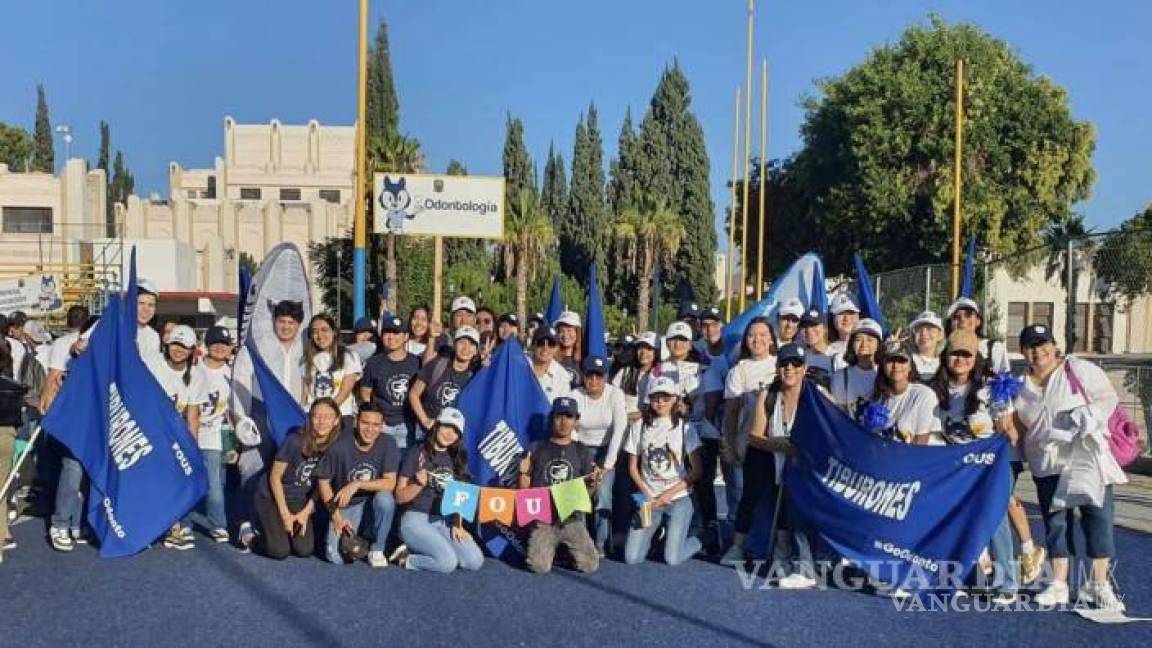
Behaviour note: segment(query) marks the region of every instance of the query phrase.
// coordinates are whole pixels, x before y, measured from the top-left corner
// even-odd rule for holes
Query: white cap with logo
[[[455,331],[453,339],[455,341],[465,338],[471,340],[479,347],[480,342],[480,336],[478,331],[474,327],[468,326],[463,326]]]
[[[455,428],[459,434],[463,435],[465,428],[465,419],[462,413],[457,409],[453,407],[445,407],[436,418],[436,422],[440,425],[445,425]]]
[[[467,296],[458,296],[452,302],[450,312],[455,312],[459,310],[465,310],[474,314],[478,311],[474,300]]]
[[[582,321],[580,315],[572,311],[563,311],[553,324],[553,326],[565,325],[578,328],[582,328]]]
[[[194,331],[190,326],[181,324],[175,327],[169,336],[168,341],[169,344],[176,344],[191,349],[196,347],[197,343],[197,337]]]
[[[689,341],[693,340],[693,335],[691,326],[685,322],[681,321],[676,321],[669,324],[666,331],[665,336],[666,339],[682,338]]]

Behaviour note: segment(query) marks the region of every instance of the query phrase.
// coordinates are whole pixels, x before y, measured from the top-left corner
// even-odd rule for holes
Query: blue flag
[[[478,372],[462,391],[457,400],[457,407],[465,417],[464,443],[468,453],[471,481],[481,486],[515,487],[518,479],[520,462],[530,443],[549,437],[548,422],[551,405],[533,373],[523,349],[517,340],[510,338],[498,347],[489,365]],[[481,526],[481,535],[492,555],[507,560],[516,560],[525,554],[525,544],[514,530],[497,524],[486,524]]]
[[[975,235],[972,235],[969,240],[963,267],[962,281],[958,297],[962,297],[973,298],[974,286],[973,287],[974,275],[975,249],[976,241]]]
[[[585,357],[596,356],[608,359],[607,346],[605,340],[605,328],[601,295],[598,277],[597,267],[593,263],[589,282],[588,303],[584,324],[585,339],[584,343]]]
[[[559,317],[565,308],[561,292],[561,286],[560,279],[557,275],[554,280],[550,297],[545,313],[548,325],[552,326]]]
[[[1005,516],[1011,488],[1009,447],[1004,436],[996,435],[967,444],[933,447],[909,445],[867,432],[810,385],[804,388],[790,438],[799,455],[788,462],[785,476],[791,507],[805,527],[814,531],[840,555],[868,569],[878,581],[900,586],[915,571],[911,589],[938,586],[945,561],[962,565],[961,574],[968,572]]]
[[[241,264],[238,269],[238,281],[239,297],[237,307],[237,332],[242,331],[244,326],[244,315],[247,305],[248,293],[251,286],[251,277],[248,268]]]
[[[763,298],[735,317],[722,329],[722,336],[727,354],[734,356],[738,349],[745,330],[750,322],[757,317],[767,317],[772,321],[775,317],[775,311],[781,301],[792,298],[800,299],[807,309],[810,305],[809,301],[812,297],[805,288],[807,276],[818,276],[823,285],[824,272],[820,258],[811,252],[796,260],[789,269],[775,280]]]
[[[197,441],[139,355],[136,343],[136,298],[135,253],[133,249],[127,296],[113,295],[89,341],[87,350],[71,363],[67,379],[42,422],[43,429],[64,444],[83,466],[89,478],[88,521],[99,541],[101,557],[128,556],[145,549],[202,499],[207,489],[207,477]]]
[[[856,286],[857,290],[857,301],[861,311],[861,317],[874,319],[886,334],[888,330],[888,326],[875,295],[871,278],[865,267],[861,256],[857,254],[853,256],[857,278]]]
[[[807,305],[809,309],[815,309],[825,315],[828,311],[828,305],[825,276],[822,264],[819,264],[814,267],[812,274],[812,282],[809,297],[810,300]]]
[[[260,391],[260,399],[253,402],[253,418],[265,417],[268,431],[272,440],[278,448],[290,432],[305,425],[306,415],[302,408],[272,372],[256,349],[253,338],[249,336],[247,346],[252,362],[254,375]]]

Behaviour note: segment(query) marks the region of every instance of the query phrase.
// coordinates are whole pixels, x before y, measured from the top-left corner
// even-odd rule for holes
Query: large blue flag
[[[195,436],[140,357],[136,344],[136,300],[135,257],[133,253],[127,297],[113,294],[85,350],[69,367],[68,377],[42,422],[43,429],[64,444],[83,466],[89,478],[88,520],[100,545],[101,557],[129,556],[148,547],[203,498],[207,488],[207,476]]]
[[[857,276],[856,286],[857,292],[857,301],[860,308],[862,317],[870,318],[879,323],[883,331],[887,333],[888,325],[875,295],[871,278],[865,267],[861,256],[857,253],[854,257],[854,263]]]
[[[517,340],[511,338],[498,347],[489,365],[481,369],[462,391],[457,400],[457,407],[465,417],[464,443],[469,455],[469,469],[473,484],[516,488],[520,462],[530,442],[549,437],[548,422],[551,405],[531,369],[523,349]],[[517,560],[525,554],[524,539],[511,529],[497,524],[486,524],[481,527],[481,535],[492,555],[507,560]]]
[[[916,570],[913,586],[934,587],[946,573],[946,563],[958,564],[961,576],[969,571],[1006,514],[1011,488],[1009,446],[1001,434],[967,444],[933,447],[904,444],[866,431],[810,385],[804,389],[790,437],[799,452],[786,468],[786,490],[794,513],[840,555],[871,571],[876,580],[899,586]]]
[[[958,297],[974,298],[974,274],[975,252],[976,238],[973,234],[969,239],[963,268],[962,281]]]
[[[605,339],[605,328],[601,292],[598,279],[597,265],[592,264],[588,293],[588,302],[584,323],[585,339],[584,343],[585,357],[597,356],[607,359],[608,355]]]
[[[545,313],[548,325],[552,326],[566,308],[562,298],[560,278],[557,275],[554,280],[549,301]]]
[[[808,276],[819,277],[822,286],[824,274],[821,259],[813,253],[808,253],[796,260],[785,273],[774,280],[763,298],[732,319],[721,331],[726,351],[730,355],[734,355],[749,323],[756,317],[766,317],[773,321],[774,326],[775,313],[780,303],[787,299],[795,298],[803,302],[806,308],[810,307],[813,299],[806,287]]]

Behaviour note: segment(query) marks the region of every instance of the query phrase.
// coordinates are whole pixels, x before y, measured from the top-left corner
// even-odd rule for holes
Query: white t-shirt
[[[929,382],[933,379],[939,368],[941,360],[939,356],[932,357],[928,356],[924,356],[918,353],[912,353],[911,357],[915,378],[921,382],[925,383]]]
[[[736,365],[728,372],[725,384],[724,393],[725,400],[741,397],[745,394],[770,385],[776,374],[776,357],[771,355],[760,360],[746,358],[738,361]]]
[[[350,377],[354,381],[362,372],[362,366],[358,355],[345,349],[342,367],[332,368],[332,357],[330,353],[325,351],[316,354],[313,359],[313,369],[304,404],[305,410],[316,400],[323,397],[335,398],[340,389],[342,382]],[[350,394],[340,406],[341,416],[347,416],[355,415],[357,411],[355,396]]]
[[[977,393],[977,408],[973,414],[966,414],[967,399],[972,389],[972,383],[959,386],[950,385],[948,404],[947,408],[937,406],[937,415],[941,432],[951,432],[950,437],[955,440],[963,440],[965,436],[975,437],[971,440],[986,438],[995,433],[994,422],[989,406],[989,390],[983,386]],[[934,442],[929,445],[938,445]]]
[[[568,396],[572,393],[571,382],[571,374],[555,360],[551,360],[545,375],[538,375],[533,365],[533,372],[550,403],[556,398]],[[529,357],[529,364],[533,361]]]
[[[626,411],[630,414],[634,414],[639,412],[639,394],[646,392],[646,384],[649,376],[649,372],[643,372],[637,377],[636,386],[636,394],[629,394],[624,392]],[[623,392],[623,385],[626,373],[631,370],[626,369],[618,372],[612,380],[612,384],[617,387]]]
[[[161,340],[159,334],[150,326],[138,326],[136,340],[139,354],[146,364],[149,364],[164,360],[161,348]]]
[[[871,399],[874,389],[875,378],[877,373],[875,369],[866,370],[856,366],[849,366],[835,372],[831,377],[830,390],[833,401],[850,415],[855,416],[856,411],[861,402],[865,402]]]
[[[406,343],[406,350],[410,353],[422,358],[427,349],[427,344],[418,341],[410,338]]]
[[[166,360],[150,363],[149,368],[178,412],[183,416],[187,407],[191,406],[202,407],[204,403],[208,402],[207,385],[207,375],[202,365],[194,364],[187,372],[189,380],[187,384],[183,381],[187,370],[181,369],[173,369]]]
[[[208,450],[223,450],[221,432],[231,398],[230,368],[226,363],[215,369],[201,363],[206,379],[206,400],[201,404],[200,417],[200,426],[198,436],[198,443],[200,448]]]
[[[592,399],[582,387],[572,393],[572,397],[576,400],[580,414],[579,424],[574,439],[591,448],[607,448],[603,465],[609,469],[614,467],[629,424],[623,391],[610,384],[605,386],[600,398]]]
[[[42,366],[46,372],[48,371],[51,358],[53,345],[50,343],[36,345],[35,352],[35,356],[37,360]]]
[[[997,374],[1011,371],[1011,365],[1007,353],[1006,346],[1001,342],[993,342],[987,339],[981,339],[979,343],[979,351],[984,358],[990,363],[991,371],[995,374]]]
[[[74,359],[71,354],[71,348],[80,338],[80,334],[74,331],[66,334],[55,340],[51,345],[51,350],[49,354],[48,370],[56,370],[66,373]]]
[[[18,381],[22,362],[28,350],[21,341],[14,338],[8,337],[6,338],[12,362],[12,377]]]
[[[658,495],[671,486],[689,475],[688,455],[701,445],[694,427],[683,421],[674,428],[670,418],[655,419],[650,426],[641,421],[635,421],[630,426],[623,450],[636,456],[642,479],[649,490]],[[688,496],[688,490],[678,492],[673,501]]]
[[[677,384],[681,391],[680,398],[693,399],[693,413],[699,400],[702,405],[702,399],[698,398],[703,378],[703,372],[700,364],[692,361],[683,361],[669,360],[660,363],[651,374],[652,379],[660,377],[669,378]],[[645,381],[644,388],[640,395],[640,404],[648,404],[648,396],[647,389],[649,381]]]
[[[902,394],[892,395],[884,399],[883,403],[890,412],[892,425],[904,438],[911,439],[917,436],[938,431],[940,423],[937,417],[938,398],[933,390],[925,385],[912,382]]]

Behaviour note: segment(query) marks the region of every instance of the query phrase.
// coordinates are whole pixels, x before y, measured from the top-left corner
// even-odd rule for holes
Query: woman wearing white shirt
[[[943,324],[933,311],[925,311],[916,317],[910,324],[912,334],[913,350],[911,357],[914,368],[914,376],[917,381],[926,384],[932,383],[941,365],[940,343],[944,336]]]
[[[980,340],[980,353],[988,361],[990,373],[997,374],[1012,371],[1006,348],[1002,342],[990,340],[985,334],[984,322],[977,303],[969,298],[961,297],[950,306],[947,312],[947,320],[944,324],[944,335],[950,335],[953,330],[967,330],[973,332]]]
[[[613,385],[621,389],[625,396],[626,409],[630,420],[635,421],[641,419],[640,394],[646,390],[645,385],[651,372],[659,361],[659,356],[657,335],[650,330],[640,335],[635,344],[635,353],[633,363],[617,372],[613,379]]]
[[[883,335],[880,325],[872,319],[866,318],[858,321],[855,325],[843,357],[846,366],[833,374],[830,381],[830,390],[833,401],[851,416],[855,417],[859,406],[872,397],[877,373],[876,357]]]
[[[601,555],[606,555],[611,537],[612,504],[618,454],[629,424],[622,390],[607,383],[608,366],[605,359],[597,356],[591,356],[585,360],[583,367],[585,383],[572,394],[577,404],[580,415],[575,437],[577,441],[589,449],[595,466],[596,488],[594,541]]]
[[[532,370],[550,404],[556,398],[568,396],[572,392],[571,381],[571,375],[555,358],[558,348],[557,331],[549,326],[542,326],[537,329],[533,337],[533,343],[530,357]]]
[[[1110,564],[1115,552],[1113,535],[1114,509],[1113,484],[1126,483],[1126,477],[1112,456],[1106,436],[1107,422],[1119,403],[1118,395],[1103,370],[1089,362],[1072,357],[1061,358],[1050,327],[1032,324],[1020,333],[1020,346],[1028,363],[1028,369],[1023,386],[1015,401],[1015,423],[1022,437],[1024,453],[1035,483],[1046,532],[1046,543],[1053,567],[1053,578],[1035,600],[1042,605],[1059,605],[1069,603],[1069,556],[1075,552],[1072,529],[1078,507],[1088,556],[1092,561],[1091,581],[1080,588],[1077,601],[1123,611],[1124,606],[1112,588],[1109,578]],[[1061,505],[1054,501],[1061,492],[1061,480],[1080,483],[1101,504]]]
[[[305,348],[302,376],[303,389],[302,406],[307,410],[316,399],[323,398],[333,398],[339,406],[346,426],[350,426],[358,408],[352,395],[363,369],[358,356],[348,350],[338,341],[335,320],[325,312],[314,315],[309,324],[309,341]]]
[[[833,351],[841,355],[846,355],[856,325],[860,320],[860,310],[852,298],[845,294],[837,294],[833,299],[830,306],[831,320],[830,336],[831,340],[830,345]]]
[[[872,402],[883,406],[888,412],[888,426],[879,431],[888,436],[917,445],[942,444],[936,412],[938,400],[934,391],[926,385],[913,382],[910,354],[901,342],[892,341],[887,343],[879,359],[880,370],[876,378]]]
[[[742,468],[748,441],[750,415],[747,409],[752,406],[748,401],[758,389],[764,388],[772,382],[776,374],[776,360],[773,332],[766,317],[755,317],[746,326],[742,339],[737,363],[728,373],[725,383],[724,394],[725,401],[720,454],[725,477],[726,502],[732,518],[742,496],[743,484]]]

